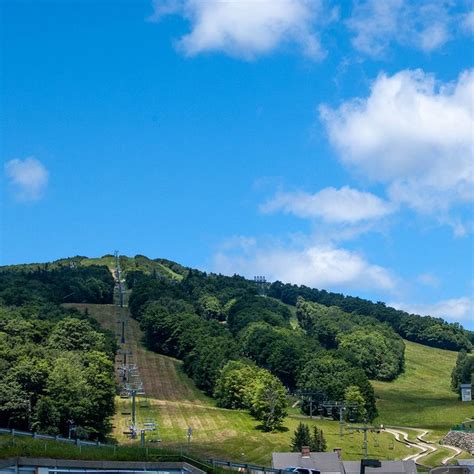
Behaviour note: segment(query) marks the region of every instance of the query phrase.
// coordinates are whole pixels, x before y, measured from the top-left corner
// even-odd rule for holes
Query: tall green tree
[[[366,420],[367,415],[367,411],[365,407],[366,402],[358,386],[352,385],[347,387],[344,393],[344,401],[348,404],[352,405],[349,411],[346,412],[346,419],[353,421],[361,422]]]
[[[286,389],[278,378],[266,371],[262,371],[259,378],[253,382],[252,386],[253,394],[250,411],[253,416],[262,423],[262,427],[264,431],[274,431],[282,425],[283,421],[287,414],[287,396]]]
[[[291,440],[291,450],[294,452],[300,452],[303,446],[310,446],[311,450],[315,451],[314,446],[314,441],[311,437],[308,425],[300,422],[295,430]]]

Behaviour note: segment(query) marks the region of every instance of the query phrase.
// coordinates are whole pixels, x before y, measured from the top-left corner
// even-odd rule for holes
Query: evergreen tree
[[[474,357],[468,354],[465,350],[461,350],[458,354],[455,366],[452,371],[451,378],[451,387],[454,392],[459,392],[460,385],[465,383],[467,384],[472,382],[474,369]]]
[[[301,422],[300,422],[296,429],[292,438],[291,448],[293,452],[300,452],[303,446],[310,446],[311,449],[313,449],[313,441],[310,435],[309,426]]]
[[[316,452],[320,452],[320,444],[321,446],[320,437],[320,432],[316,425],[313,428],[313,433],[310,446],[312,451]]]
[[[327,443],[324,436],[322,429],[319,430],[319,435],[320,445],[319,447],[321,452],[325,452],[327,449]]]
[[[311,438],[310,444],[309,445],[311,449],[311,451],[318,452],[325,452],[327,448],[327,444],[324,436],[323,431],[316,426],[313,427],[313,432]]]

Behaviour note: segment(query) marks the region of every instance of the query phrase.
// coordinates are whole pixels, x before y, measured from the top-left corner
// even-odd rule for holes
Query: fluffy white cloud
[[[289,248],[278,245],[259,246],[255,241],[252,248],[238,249],[234,252],[228,251],[221,251],[214,256],[214,270],[226,274],[238,273],[251,278],[255,275],[264,275],[270,280],[278,280],[315,287],[326,288],[338,288],[373,289],[392,290],[395,286],[395,280],[388,270],[380,266],[371,264],[360,254],[349,250],[328,245],[310,245],[300,248]]]
[[[343,163],[370,177],[374,180],[388,183],[391,200],[400,203],[405,203],[418,210],[426,212],[442,209],[448,209],[453,202],[468,202],[474,198],[474,161],[473,157],[474,103],[474,70],[463,72],[455,83],[438,84],[433,77],[420,71],[404,70],[392,76],[381,74],[372,85],[370,94],[368,98],[350,100],[334,110],[324,106],[320,106],[320,116],[327,128],[330,141],[337,151]]]
[[[430,304],[418,304],[390,303],[389,305],[395,308],[403,310],[410,313],[444,318],[449,320],[463,322],[461,321],[472,322],[474,318],[474,303],[472,298],[466,297],[461,297],[444,300]]]
[[[356,49],[371,56],[381,56],[393,42],[415,47],[424,51],[432,51],[443,45],[450,38],[451,23],[455,20],[449,9],[449,3],[430,0],[367,0],[357,2],[351,17],[347,22],[349,29],[354,33],[353,44]]]
[[[23,160],[19,159],[13,159],[5,163],[4,167],[6,175],[15,189],[17,198],[23,201],[37,200],[41,197],[48,183],[48,172],[44,165],[35,158],[30,157]]]
[[[306,55],[316,59],[325,56],[314,26],[322,21],[328,21],[331,13],[324,13],[323,0],[171,0],[155,0],[152,21],[159,20],[162,16],[170,14],[180,14],[191,22],[191,32],[180,39],[178,45],[189,56],[211,51],[221,51],[231,55],[250,59],[273,50],[284,43],[297,43]]]
[[[338,223],[348,223],[352,224],[368,220],[381,218],[393,212],[395,208],[391,204],[370,193],[359,191],[347,186],[338,189],[329,187],[312,194],[303,192],[285,193],[279,193],[273,198],[260,206],[261,211],[267,213],[282,211],[304,218],[321,218],[327,222]]]

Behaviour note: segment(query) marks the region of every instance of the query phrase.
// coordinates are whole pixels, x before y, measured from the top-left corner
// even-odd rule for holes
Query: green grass
[[[114,450],[114,446],[78,446],[57,441],[35,439],[1,434],[0,437],[0,458],[6,458],[18,456],[43,457],[74,459],[99,460],[112,460],[137,461],[142,460],[147,456],[151,458],[155,458],[159,456],[179,456],[179,453],[156,449],[147,451],[137,446],[117,446]]]
[[[184,373],[181,368],[181,361],[145,350],[140,343],[142,334],[136,321],[129,319],[127,330],[126,349],[132,352],[134,360],[138,365],[151,406],[147,408],[138,407],[138,420],[154,419],[159,427],[158,433],[149,433],[147,439],[151,445],[158,445],[152,440],[161,439],[160,446],[178,450],[189,450],[197,455],[204,457],[212,457],[252,463],[270,465],[272,451],[289,451],[293,432],[300,421],[315,424],[323,429],[329,448],[342,447],[344,459],[360,459],[362,455],[362,434],[357,433],[339,438],[339,423],[329,420],[310,420],[299,415],[297,409],[292,409],[284,424],[284,429],[275,433],[265,433],[258,429],[258,422],[245,411],[223,409],[216,406],[214,400],[204,395]],[[400,443],[394,443],[391,435],[384,433],[370,437],[369,442],[369,455],[383,459],[398,459],[417,451],[408,448]],[[130,416],[121,414],[130,411],[130,401],[117,398],[117,413],[114,419],[114,434],[120,443],[131,443],[122,432],[128,430]],[[113,330],[116,323],[115,306],[87,305],[90,313],[105,327]],[[193,429],[193,436],[189,447],[187,444],[187,429],[190,425]],[[76,305],[83,309],[85,305]]]
[[[406,348],[406,365],[405,372],[392,382],[373,381],[379,414],[376,422],[388,425],[408,426],[428,429],[433,431],[432,436],[427,438],[436,440],[443,436],[453,426],[474,415],[474,407],[472,403],[460,402],[455,393],[451,391],[450,384],[451,372],[457,356],[456,352],[432,348],[405,340]]]
[[[167,265],[157,261],[140,256],[134,257],[120,256],[120,263],[124,276],[129,271],[139,270],[147,274],[152,274],[154,270],[158,275],[179,281],[183,280],[183,275],[175,272]],[[112,272],[115,268],[115,257],[112,255],[103,255],[105,256],[95,258],[81,257],[76,257],[61,259],[48,263],[48,268],[51,270],[70,265],[74,261],[76,265],[85,266],[97,265],[108,267]],[[34,263],[30,264],[25,264],[4,266],[0,266],[0,271],[16,270],[19,271],[34,271],[45,267],[45,263]]]
[[[120,256],[120,263],[124,276],[129,271],[133,271],[138,270],[143,272],[146,274],[152,274],[153,270],[159,275],[179,281],[183,279],[183,275],[177,273],[167,266],[153,260],[143,257],[139,258],[138,260],[134,257]],[[85,258],[80,261],[80,265],[86,266],[95,265],[103,265],[108,267],[112,272],[115,268],[115,256],[107,255],[99,258]]]
[[[347,434],[340,439],[338,423],[331,420],[309,419],[298,414],[298,408],[290,409],[284,424],[284,429],[275,433],[264,433],[258,429],[258,424],[246,411],[222,409],[216,406],[214,400],[204,395],[184,373],[178,360],[145,350],[140,343],[142,334],[136,321],[129,319],[127,330],[126,349],[131,351],[143,378],[150,407],[138,407],[138,420],[154,419],[158,424],[158,432],[147,434],[147,445],[177,450],[187,450],[199,457],[212,457],[259,464],[270,465],[272,451],[289,451],[292,433],[300,421],[322,428],[327,439],[329,449],[342,447],[344,459],[360,459],[362,455],[362,433]],[[461,404],[449,388],[450,373],[457,353],[434,349],[407,342],[407,360],[405,373],[393,383],[374,382],[380,415],[376,422],[388,425],[408,426],[435,430],[425,438],[436,441],[454,424],[466,418],[472,409],[472,405]],[[384,459],[399,459],[418,451],[393,441],[393,437],[386,432],[369,437],[369,456]],[[130,401],[117,398],[117,413],[114,419],[114,435],[120,443],[133,443],[122,433],[129,430],[130,416],[121,414],[130,410]],[[87,305],[91,316],[95,317],[104,327],[114,330],[116,323],[116,307],[112,305]],[[428,456],[422,461],[433,466],[450,453],[443,449],[438,453]],[[193,428],[192,441],[188,447],[186,433],[189,426]],[[419,431],[406,429],[410,439],[415,439]],[[83,309],[86,305],[75,305]]]

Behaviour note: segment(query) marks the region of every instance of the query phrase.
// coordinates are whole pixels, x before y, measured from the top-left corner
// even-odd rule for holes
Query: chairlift
[[[142,408],[148,408],[150,407],[150,403],[148,399],[149,398],[146,398],[139,401],[139,406]]]

